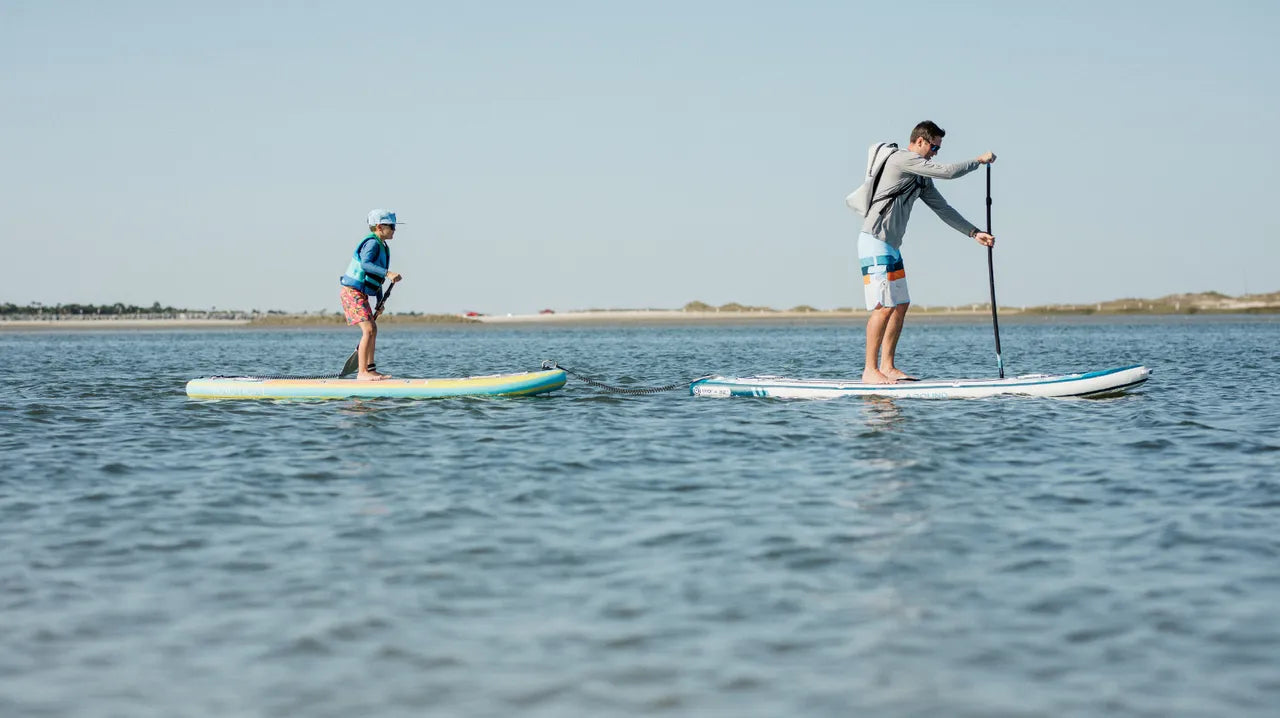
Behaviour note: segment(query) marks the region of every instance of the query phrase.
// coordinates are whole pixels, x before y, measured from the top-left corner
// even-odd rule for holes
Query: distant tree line
[[[114,315],[137,314],[173,314],[190,312],[190,310],[175,308],[171,306],[162,306],[159,302],[155,302],[149,307],[144,307],[119,303],[107,305],[81,304],[75,303],[48,305],[36,302],[23,306],[8,303],[0,304],[0,315],[27,315],[48,313],[66,315]]]
[[[263,313],[258,310],[219,309],[213,306],[208,309],[187,309],[165,306],[155,301],[150,307],[121,303],[96,305],[72,303],[58,304],[44,304],[36,301],[24,306],[7,302],[0,304],[0,320],[121,319],[250,319],[265,314],[286,314],[279,310],[269,310]]]

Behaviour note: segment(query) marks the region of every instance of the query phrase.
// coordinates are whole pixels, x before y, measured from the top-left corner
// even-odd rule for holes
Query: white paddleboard
[[[979,398],[1003,395],[1016,395],[1042,397],[1097,397],[1121,394],[1146,382],[1151,372],[1146,366],[1136,365],[1126,367],[1072,374],[1031,374],[1014,377],[983,379],[959,379],[908,381],[891,384],[864,384],[860,380],[796,379],[769,375],[738,378],[716,376],[692,382],[689,392],[695,396],[720,397],[833,398],[848,396],[867,396],[946,399],[957,398]]]

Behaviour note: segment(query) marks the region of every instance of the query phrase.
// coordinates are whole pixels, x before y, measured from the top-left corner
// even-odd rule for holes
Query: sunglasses
[[[383,224],[379,226],[381,226],[386,227],[393,231],[396,229],[396,225],[392,224]]]
[[[941,147],[941,145],[935,144],[931,144],[930,147],[930,151],[935,153],[939,151]]]

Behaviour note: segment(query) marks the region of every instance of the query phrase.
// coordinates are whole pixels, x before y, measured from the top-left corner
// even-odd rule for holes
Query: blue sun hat
[[[368,226],[376,226],[380,224],[397,225],[397,217],[395,212],[387,209],[373,209],[368,216]]]

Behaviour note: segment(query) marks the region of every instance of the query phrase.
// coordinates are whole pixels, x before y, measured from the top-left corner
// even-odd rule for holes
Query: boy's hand
[[[394,272],[388,272],[387,279],[393,283],[393,284],[398,282],[402,279],[402,275],[398,273]]]

